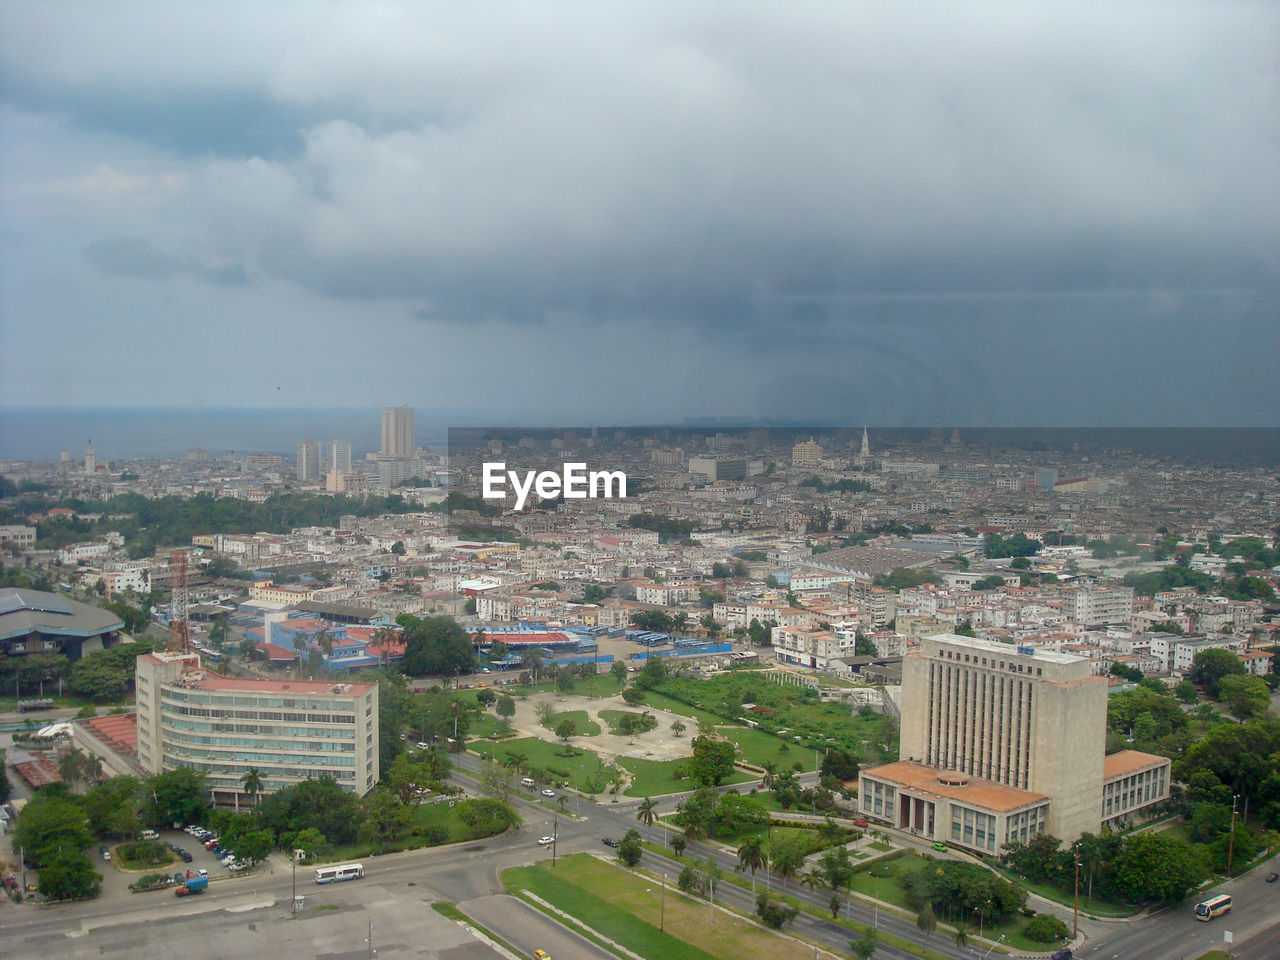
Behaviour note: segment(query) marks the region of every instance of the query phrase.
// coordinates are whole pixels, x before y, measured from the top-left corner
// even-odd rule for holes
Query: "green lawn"
[[[628,715],[640,717],[645,711],[642,707],[632,710],[618,710],[606,709],[598,711],[599,718],[607,723],[611,734],[616,735],[624,735],[621,726],[622,718]],[[660,725],[649,731],[643,731],[647,733],[661,730]],[[642,733],[637,733],[636,736],[642,736]]]
[[[656,796],[693,790],[697,785],[689,779],[676,779],[677,770],[688,767],[688,759],[659,761],[640,758],[620,757],[617,764],[633,774],[633,784],[625,791],[625,795],[633,797]],[[724,783],[740,783],[753,779],[751,775],[735,771],[731,777],[725,779]]]
[[[468,734],[470,738],[492,738],[500,736],[506,731],[511,731],[510,726],[501,718],[492,713],[487,713],[471,718]]]
[[[700,709],[655,691],[644,691],[644,705],[674,713],[695,720],[705,720],[712,723],[723,723],[724,719],[707,710]]]
[[[798,762],[806,773],[817,769],[817,759],[814,751],[795,744],[789,744],[781,738],[751,728],[723,727],[718,732],[741,748],[741,758],[747,762],[759,766],[766,762],[775,763],[779,771],[790,769]]]
[[[591,793],[600,792],[591,788],[598,785],[603,789],[599,782],[593,783],[592,779],[603,765],[596,754],[592,751],[575,747],[573,756],[563,756],[564,748],[562,744],[530,737],[525,737],[498,743],[490,741],[475,741],[469,745],[474,752],[500,762],[505,761],[509,753],[524,756],[524,767],[529,771],[538,770],[550,773],[550,779],[558,781],[564,778],[551,771],[563,771],[567,773],[569,782],[576,789]]]
[[[661,892],[661,883],[583,854],[562,858],[553,872],[549,865],[508,869],[501,874],[504,885],[512,893],[528,890],[604,936],[610,938],[636,954],[666,960],[738,960],[743,957],[767,956],[776,960],[811,960],[813,947],[795,940],[781,937],[737,917],[719,914],[709,923],[706,906],[679,893],[673,886]]]
[[[565,720],[571,720],[576,724],[574,736],[595,736],[600,735],[601,731],[599,724],[592,720],[586,710],[575,710],[552,714],[544,725],[549,731],[554,731],[559,724]]]

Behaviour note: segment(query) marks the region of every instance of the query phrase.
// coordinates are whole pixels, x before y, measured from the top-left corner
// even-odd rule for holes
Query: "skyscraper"
[[[352,470],[352,456],[351,445],[348,441],[335,440],[329,445],[326,463],[327,471],[337,471],[349,474]]]
[[[320,479],[320,465],[321,459],[319,443],[313,440],[307,440],[297,444],[297,453],[296,476],[299,481],[315,481]]]
[[[397,407],[383,408],[381,420],[381,439],[380,454],[385,456],[402,457],[411,457],[414,452],[414,409],[405,405]]]

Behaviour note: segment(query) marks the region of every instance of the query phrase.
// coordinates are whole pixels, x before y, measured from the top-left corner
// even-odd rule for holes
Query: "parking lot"
[[[175,844],[192,855],[192,862],[188,864],[175,856],[175,861],[168,866],[151,871],[125,871],[119,868],[119,861],[114,855],[111,862],[103,861],[96,845],[90,851],[90,855],[95,861],[95,867],[103,875],[102,898],[173,897],[172,888],[135,895],[128,889],[129,885],[149,872],[188,873],[195,877],[201,867],[207,871],[211,883],[225,883],[240,878],[253,875],[254,871],[232,872],[226,867],[194,837],[181,830],[162,830],[160,834],[160,841],[166,844]],[[110,845],[109,849],[114,849],[115,845]]]

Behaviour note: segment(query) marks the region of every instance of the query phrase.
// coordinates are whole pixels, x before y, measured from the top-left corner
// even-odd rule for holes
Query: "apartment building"
[[[202,668],[198,654],[153,653],[138,657],[135,670],[137,697],[138,762],[149,776],[177,768],[195,769],[209,777],[214,803],[239,803],[244,796],[242,777],[253,767],[263,776],[265,792],[272,792],[309,778],[332,777],[342,788],[364,796],[379,779],[378,722],[378,689],[376,684],[302,680],[263,680],[224,676]]]
[[[790,627],[777,626],[771,629],[771,641],[775,661],[823,670],[832,666],[831,661],[854,655],[856,640],[852,632],[838,633],[833,630],[810,626]]]

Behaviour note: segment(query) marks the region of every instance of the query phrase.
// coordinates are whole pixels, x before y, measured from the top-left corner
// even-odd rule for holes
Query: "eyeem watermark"
[[[610,498],[625,498],[627,478],[623,471],[587,471],[586,463],[564,463],[561,474],[554,471],[526,471],[523,478],[514,470],[508,472],[505,462],[485,462],[483,466],[482,499],[505,499],[508,480],[516,495],[515,511],[523,510],[531,490],[544,500],[561,496],[565,499]]]

